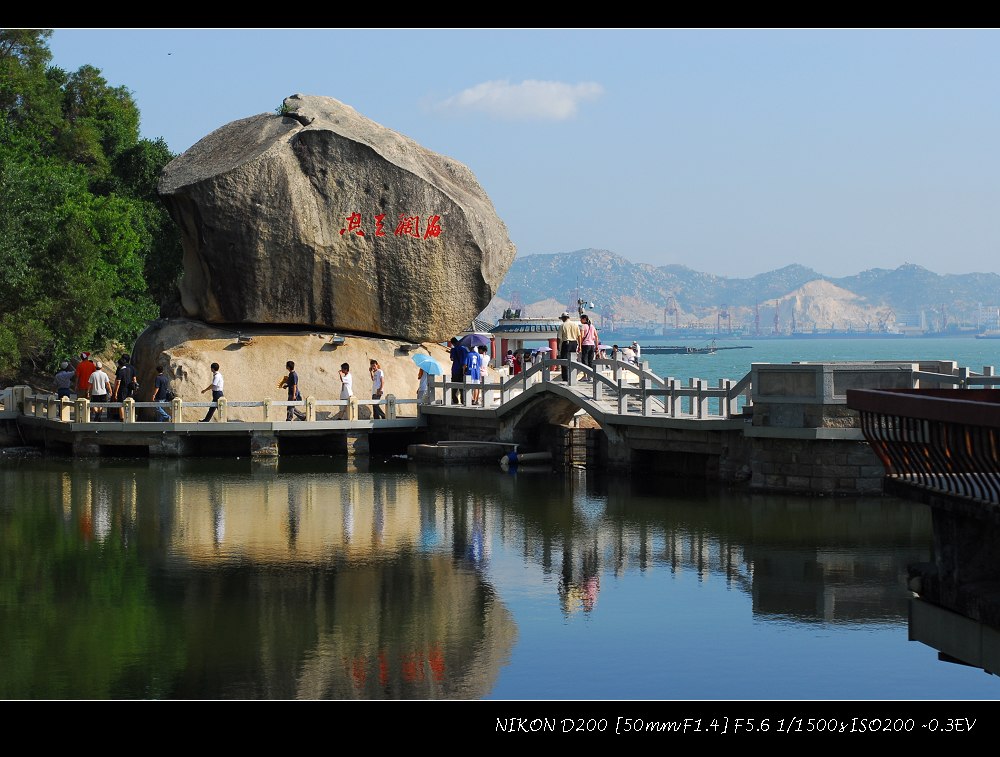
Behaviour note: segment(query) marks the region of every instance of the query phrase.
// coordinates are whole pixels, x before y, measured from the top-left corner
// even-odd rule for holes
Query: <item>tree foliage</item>
[[[179,233],[155,193],[159,173],[172,156],[164,141],[140,138],[138,109],[127,88],[110,86],[96,67],[86,65],[71,73],[50,65],[49,30],[0,29],[0,288],[0,384],[22,375],[52,369],[59,360],[84,349],[92,351],[112,342],[130,344],[158,310],[161,302],[173,295],[181,263]]]

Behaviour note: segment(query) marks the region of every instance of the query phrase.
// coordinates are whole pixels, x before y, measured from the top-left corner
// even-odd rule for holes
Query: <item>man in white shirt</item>
[[[381,400],[385,389],[385,381],[384,372],[380,365],[376,359],[370,359],[370,373],[372,380],[372,400]],[[373,405],[373,419],[386,419],[385,413],[380,405]]]
[[[349,400],[353,395],[353,378],[350,372],[350,367],[348,363],[342,363],[339,373],[342,384],[340,400]],[[341,410],[335,418],[335,420],[347,420],[349,413],[349,404],[347,404]]]
[[[95,365],[95,369],[90,375],[88,380],[89,392],[89,398],[92,403],[106,403],[108,400],[111,384],[110,376],[103,369],[103,365],[101,361],[96,361]],[[102,419],[102,409],[98,408],[93,411],[93,421],[99,421]]]
[[[213,378],[211,384],[201,391],[203,394],[209,391],[212,391],[212,402],[217,403],[220,398],[224,396],[223,392],[224,386],[224,380],[220,370],[220,365],[217,363],[211,363],[211,369],[213,373]],[[207,422],[212,421],[216,408],[214,404],[208,411],[205,417],[200,422]]]

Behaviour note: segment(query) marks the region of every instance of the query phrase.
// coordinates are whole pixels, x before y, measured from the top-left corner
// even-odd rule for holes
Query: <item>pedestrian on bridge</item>
[[[89,380],[96,367],[94,361],[91,360],[91,356],[89,352],[80,352],[80,360],[75,369],[76,382],[75,384],[78,398],[86,396],[90,390]]]
[[[96,361],[95,366],[88,379],[88,386],[89,398],[91,403],[107,403],[109,399],[109,394],[111,387],[111,380],[109,376],[103,369],[103,365],[101,361]],[[103,416],[103,409],[98,407],[93,410],[93,421],[101,421]],[[110,418],[110,411],[107,416]]]
[[[71,397],[72,389],[76,373],[71,369],[68,361],[61,361],[60,370],[54,375],[54,384],[58,398]]]
[[[560,345],[560,350],[559,359],[564,360],[573,360],[578,352],[580,343],[580,327],[577,322],[570,320],[570,312],[563,312],[560,317],[562,323],[559,328],[558,333],[558,337]],[[569,373],[568,367],[561,368],[561,376],[563,381],[568,381]]]
[[[345,362],[341,366],[339,374],[342,385],[340,399],[348,401],[335,418],[335,420],[347,420],[349,417],[350,405],[349,400],[353,395],[353,378],[350,372],[350,368],[349,364]]]
[[[131,363],[131,356],[128,354],[123,354],[119,360],[116,375],[113,392],[115,402],[122,402],[126,399],[133,396],[139,386],[137,378],[137,373],[134,367]],[[124,407],[118,409],[118,417],[124,422],[125,416]]]
[[[452,337],[450,341],[451,347],[450,354],[451,364],[451,381],[454,383],[464,383],[466,372],[466,362],[469,352],[468,348],[461,344],[457,337]],[[452,388],[452,404],[464,404],[464,391],[457,388]]]
[[[372,399],[381,401],[385,390],[385,379],[384,372],[379,363],[376,359],[370,359],[370,374],[372,382]],[[381,404],[373,405],[373,419],[385,419],[386,416]]]
[[[295,363],[290,360],[286,362],[286,368],[288,375],[282,380],[287,391],[287,398],[289,402],[298,401],[302,400],[299,384],[299,378],[295,368]],[[306,420],[306,414],[296,407],[288,405],[286,415],[286,421],[291,421],[295,419],[302,421]]]
[[[154,390],[152,396],[152,401],[163,404],[170,402],[173,398],[173,393],[169,385],[169,379],[163,374],[163,365],[157,365],[157,374],[154,380]],[[166,422],[170,421],[170,416],[160,405],[156,408],[157,421],[162,422]]]
[[[212,382],[209,386],[202,390],[203,394],[211,391],[212,395],[212,402],[217,403],[224,395],[224,380],[220,370],[220,365],[214,361],[210,367],[213,374]],[[214,404],[209,409],[205,417],[200,422],[211,422],[218,404]]]
[[[581,326],[580,324],[581,344],[582,362],[593,370],[594,364],[598,341],[598,334],[596,328],[591,321],[588,315],[585,313],[580,316]]]

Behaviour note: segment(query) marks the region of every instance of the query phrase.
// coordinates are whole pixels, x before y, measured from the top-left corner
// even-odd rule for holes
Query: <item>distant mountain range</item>
[[[930,327],[966,322],[975,324],[986,308],[1000,304],[1000,275],[994,273],[938,274],[911,263],[892,269],[872,269],[844,278],[829,277],[803,265],[791,265],[744,279],[697,271],[681,265],[654,266],[634,263],[608,250],[586,249],[570,252],[528,255],[516,259],[484,317],[495,318],[512,302],[520,304],[524,315],[554,315],[564,307],[574,310],[577,297],[594,303],[593,312],[618,320],[662,322],[669,319],[689,326],[728,312],[733,324],[750,322],[756,317],[771,326],[776,312],[783,322],[802,328],[890,328],[899,323],[906,325],[919,316]]]

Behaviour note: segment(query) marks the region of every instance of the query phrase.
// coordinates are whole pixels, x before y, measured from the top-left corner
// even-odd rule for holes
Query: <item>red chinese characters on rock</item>
[[[425,220],[423,234],[421,234],[421,219],[419,215],[408,216],[404,214],[399,214],[399,220],[395,227],[394,236],[408,236],[418,239],[436,238],[442,235],[441,215],[428,215]],[[363,219],[360,213],[354,212],[345,216],[346,222],[339,232],[341,236],[352,233],[360,237],[366,236],[363,226]],[[386,214],[373,215],[375,237],[384,237],[388,234],[384,229]]]
[[[440,215],[432,215],[427,221],[424,237],[425,240],[429,237],[436,237],[440,236],[442,229],[440,225]]]
[[[359,213],[353,213],[346,217],[347,219],[347,224],[346,228],[341,228],[339,233],[342,237],[347,232],[353,231],[359,236],[365,236],[364,232],[361,228],[362,218]]]

